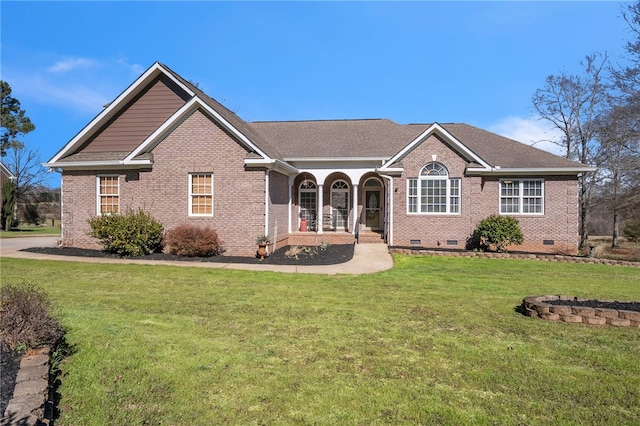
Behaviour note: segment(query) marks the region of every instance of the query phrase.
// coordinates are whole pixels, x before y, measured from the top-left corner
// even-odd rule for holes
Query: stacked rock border
[[[570,323],[581,323],[591,325],[598,325],[602,326],[606,325],[622,327],[636,327],[640,328],[640,312],[602,308],[597,308],[581,306],[572,306],[571,301],[584,302],[592,299],[579,298],[566,296],[531,296],[523,299],[522,306],[524,313],[529,316],[551,321],[560,321]],[[545,303],[549,301],[566,301],[566,304],[558,305]],[[615,302],[613,301],[602,300],[601,302]]]
[[[4,426],[45,426],[51,424],[52,413],[48,402],[52,400],[50,393],[51,389],[49,382],[49,370],[50,350],[49,346],[32,350],[22,358],[17,375],[13,396],[9,401],[0,424]]]
[[[500,253],[494,252],[479,252],[463,250],[430,249],[412,248],[395,246],[390,246],[388,251],[392,254],[415,255],[444,256],[456,257],[479,258],[519,259],[523,259],[552,262],[562,262],[588,264],[627,266],[640,268],[640,262],[606,259],[558,254],[525,253],[515,252],[504,252]]]

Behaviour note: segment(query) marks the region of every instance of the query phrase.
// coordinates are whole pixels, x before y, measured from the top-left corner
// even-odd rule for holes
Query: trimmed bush
[[[636,243],[640,243],[640,220],[636,220],[628,223],[623,230],[623,234],[627,240]]]
[[[63,330],[59,323],[50,313],[52,305],[47,295],[43,290],[33,283],[24,282],[18,285],[7,284],[0,289],[0,342],[5,349],[14,350],[21,348],[31,348],[46,345],[53,347],[63,337]]]
[[[523,236],[517,219],[509,216],[504,216],[492,215],[480,221],[473,235],[480,241],[480,247],[486,247],[491,243],[495,245],[498,252],[506,252],[509,245],[514,244],[518,245],[523,243]]]
[[[180,225],[166,233],[164,241],[168,252],[175,255],[190,257],[207,257],[220,255],[224,252],[223,243],[220,239],[216,231],[206,227],[199,227],[191,225]]]
[[[149,214],[140,209],[136,211],[129,211],[123,215],[116,214],[93,217],[88,220],[91,230],[88,235],[99,239],[102,243],[104,251],[122,256],[142,256],[154,252],[162,251],[162,240],[164,227]]]

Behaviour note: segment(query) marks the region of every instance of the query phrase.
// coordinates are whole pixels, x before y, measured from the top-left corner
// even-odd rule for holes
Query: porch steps
[[[382,232],[368,231],[364,231],[359,233],[358,242],[362,244],[370,244],[375,243],[384,244],[384,238]]]

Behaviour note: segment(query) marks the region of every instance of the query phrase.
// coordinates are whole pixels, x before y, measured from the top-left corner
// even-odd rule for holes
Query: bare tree
[[[547,77],[544,87],[536,91],[532,99],[534,107],[541,118],[552,123],[554,127],[561,131],[563,136],[561,140],[555,142],[564,148],[566,158],[578,161],[584,164],[592,165],[598,157],[600,146],[596,137],[598,120],[606,109],[606,98],[608,86],[604,77],[608,60],[607,55],[593,54],[587,56],[581,64],[585,70],[583,75],[568,75],[563,72],[557,76],[551,75]],[[580,246],[584,248],[588,235],[586,224],[589,212],[591,190],[595,180],[596,173],[586,173],[579,176],[580,234]]]
[[[14,217],[18,218],[17,213],[18,204],[28,202],[27,198],[39,188],[46,186],[46,175],[47,171],[42,167],[39,153],[23,145],[10,148],[4,160],[7,167],[15,177],[16,189],[14,211]]]
[[[631,105],[624,106],[614,106],[598,121],[598,135],[601,146],[600,154],[601,176],[604,180],[604,187],[608,190],[603,192],[603,199],[607,204],[612,214],[612,247],[618,246],[620,215],[640,205],[640,192],[630,191],[635,187],[640,186],[637,180],[640,167],[640,128],[638,118],[628,110],[635,110]]]

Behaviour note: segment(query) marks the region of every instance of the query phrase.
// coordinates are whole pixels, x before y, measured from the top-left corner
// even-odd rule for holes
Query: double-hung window
[[[104,175],[102,176],[97,176],[97,211],[98,215],[119,214],[119,177],[116,175]]]
[[[212,173],[189,173],[189,216],[213,216],[213,177]]]
[[[540,215],[544,214],[544,179],[504,179],[500,181],[500,214],[535,214]]]
[[[448,171],[445,166],[440,163],[432,162],[423,167],[418,178],[412,178],[408,179],[407,197],[407,209],[408,213],[428,214],[460,214],[461,178],[450,178]]]

